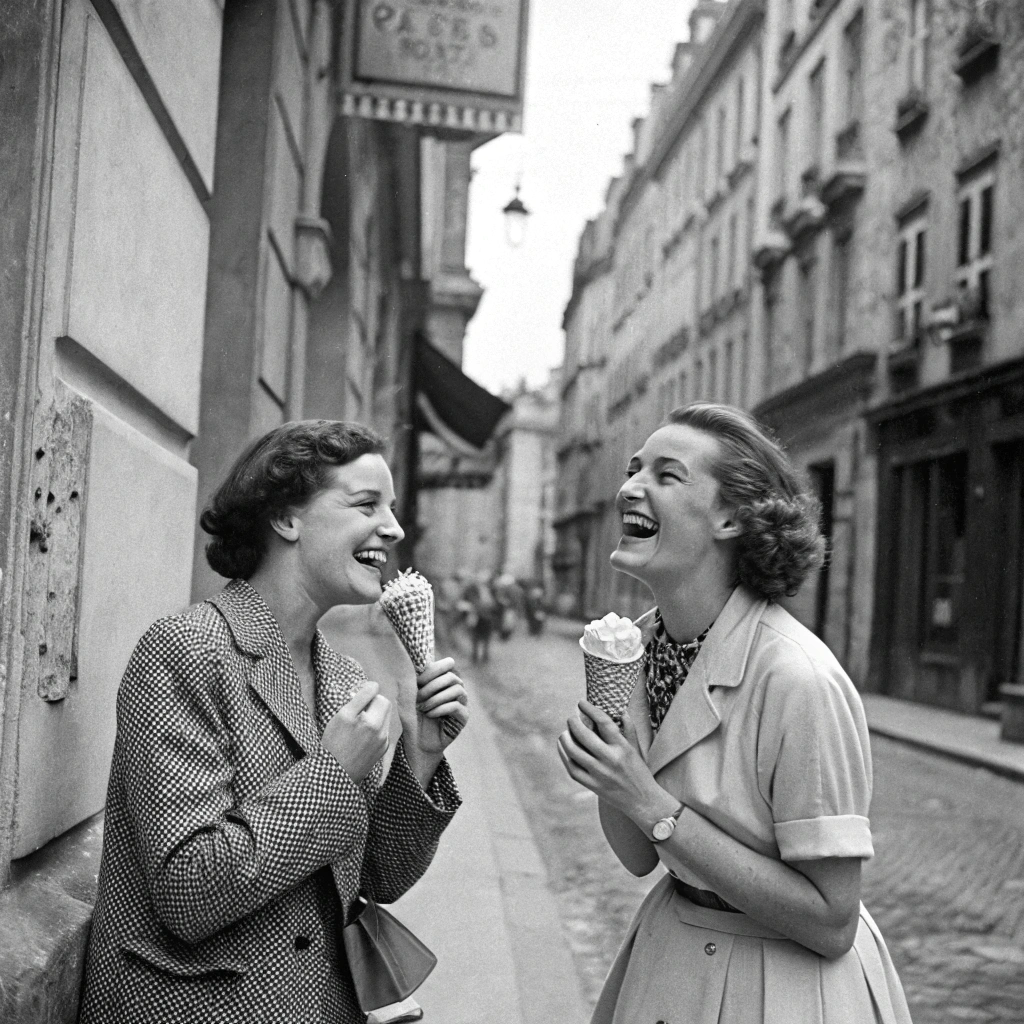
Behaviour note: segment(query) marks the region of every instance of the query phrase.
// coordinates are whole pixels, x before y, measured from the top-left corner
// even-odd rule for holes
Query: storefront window
[[[921,635],[924,648],[943,650],[956,645],[960,638],[960,623],[962,612],[962,594],[965,577],[965,543],[967,468],[966,453],[958,453],[928,463],[927,472],[927,499],[924,510],[923,588]]]

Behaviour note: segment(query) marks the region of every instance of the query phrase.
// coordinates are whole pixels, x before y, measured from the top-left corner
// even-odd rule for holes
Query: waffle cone
[[[422,672],[428,663],[433,660],[435,643],[433,590],[429,582],[418,573],[407,573],[400,576],[385,587],[380,602],[381,606],[410,657],[417,673]]]
[[[406,571],[385,586],[380,600],[380,604],[411,660],[418,676],[434,658],[435,644],[434,613],[434,596],[432,586],[426,578],[414,571]],[[451,736],[457,736],[461,726],[451,718],[443,718],[441,727]]]
[[[643,661],[643,653],[631,662],[619,663],[609,661],[584,651],[584,662],[587,700],[608,714],[617,724],[621,725],[623,713],[628,703],[631,694],[637,683]]]

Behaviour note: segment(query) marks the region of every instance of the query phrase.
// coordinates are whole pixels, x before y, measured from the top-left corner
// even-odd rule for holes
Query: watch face
[[[653,835],[656,840],[662,841],[668,838],[673,833],[675,823],[674,819],[661,819],[653,827]]]

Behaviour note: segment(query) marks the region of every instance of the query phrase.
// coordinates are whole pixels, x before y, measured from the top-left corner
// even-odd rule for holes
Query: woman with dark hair
[[[642,876],[661,863],[668,871],[642,904],[606,981],[592,1024],[720,1024],[910,1024],[905,998],[881,935],[860,902],[861,864],[873,851],[868,815],[872,777],[869,740],[860,699],[848,677],[827,647],[775,602],[794,591],[824,557],[817,503],[806,491],[781,448],[745,412],[723,405],[697,404],[675,411],[632,458],[616,500],[623,534],[611,560],[615,568],[648,584],[658,606],[638,620],[645,646],[643,684],[635,687],[620,731],[611,718],[585,700],[558,742],[569,776],[597,794],[604,833],[624,866]]]
[[[316,627],[321,616],[334,605],[377,602],[389,553],[404,535],[393,513],[395,496],[380,437],[356,423],[309,421],[280,426],[257,441],[240,457],[203,514],[200,525],[213,537],[206,551],[211,567],[232,580],[213,598],[155,624],[137,644],[118,693],[116,738],[106,809],[104,847],[83,992],[81,1024],[363,1022],[341,936],[369,902],[393,902],[423,874],[460,799],[443,751],[452,739],[442,722],[466,723],[466,694],[449,658],[432,663],[417,677],[418,691],[398,696],[401,736],[385,779],[381,760],[388,747],[391,706],[354,660],[334,653]]]

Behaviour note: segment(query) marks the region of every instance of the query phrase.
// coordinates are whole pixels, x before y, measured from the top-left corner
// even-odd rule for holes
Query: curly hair
[[[257,571],[265,555],[271,519],[291,509],[301,506],[325,486],[329,467],[344,465],[366,454],[383,454],[386,441],[371,429],[358,423],[326,420],[309,420],[287,423],[274,429],[252,443],[235,462],[227,477],[214,492],[200,518],[200,527],[212,537],[205,550],[207,561],[216,572],[225,577],[248,579]]]
[[[827,547],[820,531],[820,503],[809,491],[777,440],[748,413],[730,406],[711,403],[695,403],[672,412],[667,422],[689,426],[716,438],[722,455],[711,468],[723,501],[733,509],[742,532],[737,545],[736,579],[772,601],[795,593],[808,575],[823,564]]]

